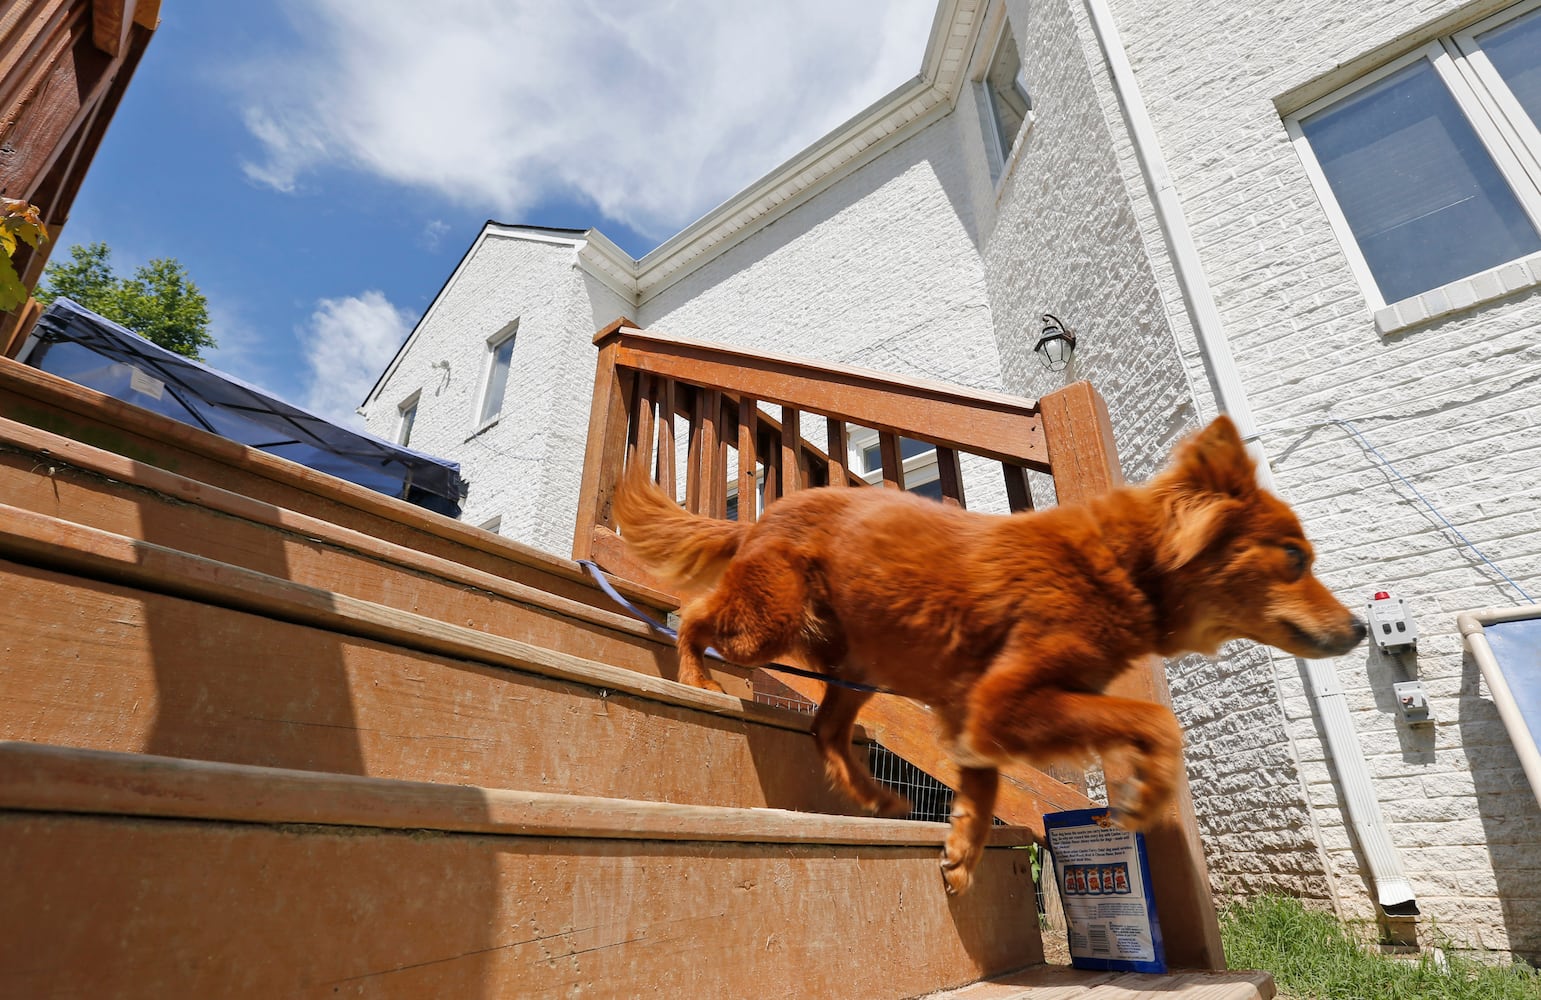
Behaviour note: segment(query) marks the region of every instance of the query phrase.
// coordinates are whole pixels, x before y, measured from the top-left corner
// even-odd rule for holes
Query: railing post
[[[1181,773],[1172,805],[1146,834],[1153,886],[1170,966],[1221,970],[1226,967],[1206,864],[1196,822],[1185,770]],[[1088,382],[1077,382],[1038,400],[1059,504],[1078,503],[1123,483],[1106,404]],[[1171,706],[1171,699],[1163,660],[1153,656],[1112,683],[1109,693]],[[1108,766],[1107,777],[1110,788],[1126,776]]]
[[[632,325],[624,319],[618,319],[595,334],[598,357],[576,521],[573,549],[574,559],[588,559],[592,556],[594,529],[598,526],[613,527],[612,499],[624,465],[628,442],[628,423],[636,381],[636,374],[618,368],[616,362],[620,344],[620,328]]]

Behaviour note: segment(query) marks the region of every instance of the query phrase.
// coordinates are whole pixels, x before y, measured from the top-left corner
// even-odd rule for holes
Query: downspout
[[[1213,383],[1219,408],[1231,417],[1257,464],[1260,485],[1277,493],[1275,481],[1197,249],[1109,6],[1109,0],[1085,0],[1091,24],[1104,56],[1131,141],[1149,191],[1187,311]],[[1370,870],[1379,905],[1388,916],[1417,915],[1416,898],[1402,868],[1398,854],[1387,833],[1333,659],[1301,660],[1309,680],[1310,695],[1326,736],[1328,754],[1335,767],[1346,802],[1351,825]]]

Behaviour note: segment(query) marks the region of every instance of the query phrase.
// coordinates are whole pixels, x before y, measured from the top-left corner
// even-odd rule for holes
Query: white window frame
[[[1421,60],[1428,60],[1533,225],[1541,232],[1541,137],[1532,125],[1528,131],[1530,170],[1515,150],[1522,132],[1510,123],[1499,125],[1504,99],[1521,124],[1530,124],[1522,108],[1484,57],[1481,69],[1473,65],[1469,50],[1479,50],[1473,36],[1541,6],[1541,0],[1526,0],[1449,37],[1438,38],[1381,66],[1284,118],[1285,127],[1356,279],[1383,333],[1517,290],[1514,275],[1497,276],[1512,267],[1513,260],[1396,302],[1386,301],[1299,122]]]
[[[998,199],[1020,155],[1025,137],[1032,128],[1036,118],[1030,91],[1024,81],[1026,65],[1022,58],[1022,45],[1002,7],[999,23],[996,27],[990,44],[973,79],[976,103],[981,120],[990,175]],[[1028,108],[1015,135],[1009,139],[1001,133],[989,74],[1002,48],[1009,40],[1016,45],[1019,61],[1018,74],[1013,83],[1022,89]]]
[[[870,485],[881,485],[883,481],[881,464],[874,468],[868,469],[865,454],[868,449],[881,443],[878,430],[854,425],[848,425],[848,467]],[[938,480],[940,476],[936,450],[934,444],[928,450],[902,461],[901,465],[904,477],[904,487],[907,492]]]
[[[396,427],[394,437],[396,442],[404,447],[410,447],[410,432],[415,425],[416,418],[421,396],[421,388],[412,393],[398,405]],[[411,423],[409,424],[408,417],[411,413]]]
[[[484,418],[497,351],[506,343],[516,338],[520,321],[516,318],[486,339],[479,390],[474,399],[473,419],[474,433],[479,433],[495,425],[501,420],[507,400],[508,381],[505,379],[504,399],[500,402],[498,412]],[[511,379],[513,367],[511,354],[507,378]]]
[[[502,514],[499,514],[485,520],[477,525],[479,529],[495,534],[500,534]]]

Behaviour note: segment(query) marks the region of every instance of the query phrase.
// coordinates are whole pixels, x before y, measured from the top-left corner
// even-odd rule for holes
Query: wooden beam
[[[864,705],[858,718],[868,735],[916,767],[950,787],[957,787],[958,772],[950,757],[936,739],[936,722],[928,711],[911,700],[880,694]],[[997,815],[1009,823],[1029,829],[1040,841],[1043,836],[1043,815],[1049,812],[1089,808],[1096,805],[1080,791],[1024,764],[1014,764],[1001,770],[1002,780],[996,808]],[[824,696],[823,682],[791,675],[777,674],[774,679],[808,700],[818,703]]]
[[[1146,832],[1153,882],[1169,962],[1173,967],[1223,970],[1226,966],[1206,863],[1194,813],[1186,770],[1179,774],[1178,787],[1172,803],[1154,827]],[[1081,381],[1043,397],[1040,403],[1059,504],[1080,503],[1124,483],[1105,403],[1088,382]],[[1163,660],[1151,656],[1111,684],[1108,693],[1172,706]],[[1109,788],[1133,776],[1116,762],[1103,761]]]
[[[674,340],[648,331],[622,330],[618,364],[692,383],[874,428],[912,436],[998,460],[1010,460],[1047,472],[1048,457],[1036,404],[1029,400],[922,380],[903,379],[886,374],[691,341]]]

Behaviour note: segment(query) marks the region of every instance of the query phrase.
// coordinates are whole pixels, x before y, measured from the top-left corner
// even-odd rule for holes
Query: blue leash
[[[634,617],[648,625],[656,632],[674,641],[679,640],[677,631],[659,622],[637,607],[615,589],[598,565],[588,559],[577,561],[609,597]],[[890,689],[842,679],[825,674],[777,663],[759,664],[760,669],[818,680],[824,683],[862,692],[886,694],[898,694]],[[704,656],[723,663],[730,662],[713,648],[709,647],[704,652]]]

